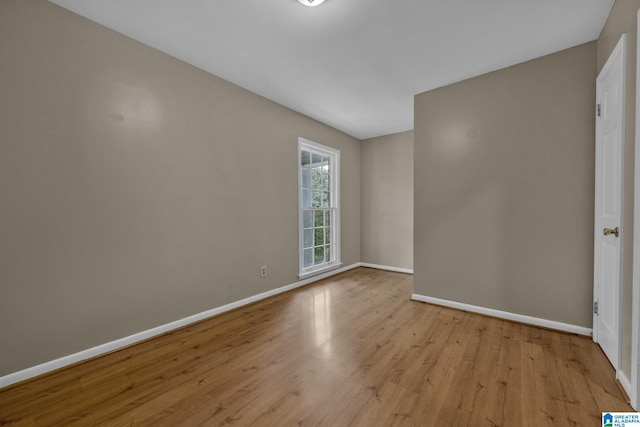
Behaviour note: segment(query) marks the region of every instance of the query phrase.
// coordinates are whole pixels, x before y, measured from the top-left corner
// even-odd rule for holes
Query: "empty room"
[[[187,0],[1,0],[0,5],[0,426],[291,426],[599,426],[633,420],[640,407],[640,187],[638,109],[638,0]]]

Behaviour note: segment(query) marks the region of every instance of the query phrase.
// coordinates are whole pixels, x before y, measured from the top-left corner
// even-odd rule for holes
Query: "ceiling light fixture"
[[[324,0],[298,0],[300,3],[306,6],[311,6],[309,7],[317,6],[324,2]]]

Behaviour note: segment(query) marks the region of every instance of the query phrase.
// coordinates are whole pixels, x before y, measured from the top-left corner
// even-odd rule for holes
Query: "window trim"
[[[298,277],[302,279],[342,267],[341,256],[340,211],[340,150],[300,137],[298,139],[297,163],[298,184],[297,188],[298,194],[298,244],[299,248],[298,253],[299,260],[298,267]],[[315,268],[304,268],[304,225],[303,216],[304,208],[302,205],[302,152],[304,149],[316,152],[324,156],[330,157],[331,167],[330,191],[332,204],[336,205],[331,207],[335,210],[335,235],[333,241],[335,248],[333,252],[335,259],[333,262],[327,263]]]

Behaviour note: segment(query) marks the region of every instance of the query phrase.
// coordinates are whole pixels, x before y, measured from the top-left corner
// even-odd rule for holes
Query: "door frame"
[[[620,245],[618,265],[618,305],[617,345],[618,347],[616,364],[616,380],[621,372],[622,330],[621,302],[622,288],[622,264],[624,257],[624,180],[625,136],[626,62],[626,34],[622,34],[619,40],[596,79],[596,103],[601,103],[600,94],[600,78],[612,65],[619,55],[622,55],[622,89],[621,94],[622,98],[621,109],[621,133],[622,139],[620,173],[620,222],[619,226],[620,230],[619,245]],[[599,218],[599,204],[602,197],[599,180],[601,173],[600,151],[598,146],[601,122],[598,118],[598,113],[596,109],[596,146],[595,179],[594,240],[594,303],[599,301],[600,293],[599,279],[600,265],[599,259],[600,255],[600,249],[598,241],[602,228]],[[593,341],[599,343],[598,315],[593,309]]]
[[[640,324],[640,125],[640,33],[637,33],[638,40],[636,56],[636,94],[635,141],[634,186],[634,216],[633,221],[634,225],[633,242],[633,268],[632,291],[632,327],[631,376],[631,388],[630,393],[631,404],[635,410],[640,410],[640,362],[639,358]],[[637,17],[637,27],[640,31],[640,10],[638,10]]]

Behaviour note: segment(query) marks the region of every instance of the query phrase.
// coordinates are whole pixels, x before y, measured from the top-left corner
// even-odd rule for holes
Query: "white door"
[[[597,79],[596,158],[595,215],[594,266],[594,341],[599,343],[616,370],[619,366],[620,326],[620,301],[622,214],[622,176],[624,145],[624,86],[626,38],[623,34]]]

